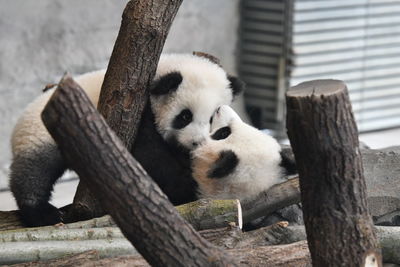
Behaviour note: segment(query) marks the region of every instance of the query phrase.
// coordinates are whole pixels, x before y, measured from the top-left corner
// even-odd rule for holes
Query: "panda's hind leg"
[[[19,208],[21,221],[27,226],[42,226],[55,224],[61,222],[61,215],[58,209],[49,203],[54,184],[59,177],[63,174],[66,168],[59,150],[55,144],[46,144],[32,149],[28,152],[20,153],[14,156],[13,161],[10,167],[10,187]]]

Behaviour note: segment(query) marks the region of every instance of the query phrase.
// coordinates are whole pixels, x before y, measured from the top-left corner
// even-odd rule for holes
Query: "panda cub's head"
[[[212,118],[210,138],[200,146],[192,152],[192,168],[193,176],[199,186],[199,197],[203,197],[221,199],[251,199],[257,196],[261,192],[280,182],[283,175],[280,165],[281,161],[280,150],[280,146],[274,138],[243,122],[237,114],[228,106],[224,105],[217,110]]]
[[[244,88],[243,84],[237,78],[227,75],[225,71],[217,64],[206,58],[193,55],[166,54],[161,56],[157,70],[154,84],[150,91],[150,99],[158,131],[167,142],[181,146],[188,150],[192,150],[200,144],[208,137],[210,129],[210,121],[213,114],[218,107],[222,105],[231,103],[235,95],[239,94]]]

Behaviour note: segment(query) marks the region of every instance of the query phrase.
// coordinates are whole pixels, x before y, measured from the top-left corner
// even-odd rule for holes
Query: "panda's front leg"
[[[54,184],[59,177],[63,174],[66,168],[60,152],[55,144],[45,144],[25,152],[14,155],[13,161],[10,167],[10,187],[18,205],[20,218],[24,225],[31,227],[36,226],[53,225],[62,222],[60,211],[55,207],[49,203]]]

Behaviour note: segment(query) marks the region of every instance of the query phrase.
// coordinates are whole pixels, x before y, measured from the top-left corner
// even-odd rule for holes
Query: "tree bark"
[[[289,180],[280,184],[275,185],[268,190],[258,195],[254,200],[248,201],[242,203],[243,215],[243,222],[246,223],[263,216],[266,216],[280,209],[300,202],[300,194],[299,181],[297,177]]]
[[[174,19],[182,0],[133,0],[128,2],[122,16],[122,20],[120,29],[109,63],[102,87],[98,105],[98,110],[106,120],[109,126],[113,129],[124,144],[130,150],[135,138],[143,110],[147,102],[148,95],[147,91],[154,77],[163,46],[173,20]]]
[[[288,135],[294,152],[299,174],[304,217],[308,241],[314,266],[365,266],[368,262],[372,266],[381,266],[381,254],[373,228],[372,220],[368,212],[366,200],[366,187],[363,175],[363,168],[359,149],[358,134],[350,103],[346,86],[343,82],[334,80],[320,80],[303,83],[292,88],[287,93],[287,123]]]
[[[120,28],[109,63],[102,87],[97,108],[127,148],[131,151],[138,129],[144,108],[148,100],[147,90],[155,74],[161,52],[171,25],[181,4],[182,0],[130,0],[124,10]],[[101,216],[105,214],[98,202],[85,184],[80,181],[73,204],[68,213],[63,218],[66,223]]]
[[[81,88],[69,77],[64,77],[42,113],[42,119],[49,132],[57,143],[63,156],[69,165],[75,170],[82,180],[89,184],[104,208],[114,219],[124,234],[146,260],[154,266],[188,266],[235,265],[234,261],[222,251],[203,239],[178,213],[160,189],[131,155],[93,106]]]

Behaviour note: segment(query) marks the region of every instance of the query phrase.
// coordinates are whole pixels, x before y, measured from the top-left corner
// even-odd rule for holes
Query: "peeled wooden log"
[[[242,266],[286,266],[290,267],[307,266],[311,267],[311,263],[306,241],[303,241],[289,245],[273,246],[266,246],[253,248],[235,249],[227,250],[227,253],[233,257],[240,259],[239,264]],[[111,266],[128,266],[151,266],[140,256],[123,256],[101,259],[101,254],[91,251],[50,261],[39,261],[14,265],[19,267],[48,266]]]
[[[287,124],[288,134],[295,157],[300,179],[302,205],[308,241],[314,266],[364,266],[369,263],[373,266],[381,266],[381,254],[373,227],[372,219],[368,212],[366,200],[366,190],[357,130],[346,86],[343,82],[335,80],[318,80],[303,83],[292,88],[286,93],[287,113]]]
[[[33,261],[34,260],[46,260],[59,258],[68,254],[75,254],[90,250],[95,250],[99,253],[101,257],[113,257],[121,255],[131,255],[133,254],[138,255],[138,253],[128,240],[124,238],[118,238],[111,241],[108,239],[90,240],[76,241],[46,241],[24,242],[9,242],[1,243],[0,258],[0,264],[10,264]]]
[[[102,257],[110,257],[114,255],[136,254],[136,251],[127,240],[123,238],[121,231],[116,227],[108,227],[104,228],[76,229],[40,229],[28,232],[24,231],[9,231],[0,234],[0,242],[9,242],[4,245],[0,245],[5,250],[0,250],[0,264],[7,264],[19,262],[26,260],[45,259],[53,259],[66,254],[71,254],[92,249],[97,249],[101,246],[100,253]],[[251,248],[274,245],[272,246],[294,243],[300,241],[306,240],[306,235],[304,226],[287,226],[287,222],[281,222],[273,225],[248,232],[243,232],[237,227],[228,227],[215,229],[203,230],[199,232],[202,237],[214,244],[222,248],[228,249]],[[400,264],[400,227],[387,227],[377,226],[375,228],[382,251],[384,262]],[[96,240],[100,242],[92,242]]]
[[[39,228],[35,230],[25,231],[8,231],[0,232],[0,243],[13,242],[26,242],[33,241],[31,242],[50,241],[73,241],[90,240],[113,239],[124,238],[123,234],[118,227],[103,227],[99,228],[74,229],[41,229]],[[36,247],[33,243],[31,247]]]
[[[129,152],[108,126],[78,84],[73,81],[71,77],[66,76],[62,80],[44,109],[42,115],[42,120],[55,141],[68,165],[79,175],[80,179],[91,185],[92,191],[105,209],[113,218],[124,234],[146,260],[154,266],[181,265],[205,266],[214,265],[229,265],[236,266],[235,261],[224,252],[202,238],[178,213],[161,190]]]

